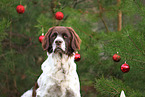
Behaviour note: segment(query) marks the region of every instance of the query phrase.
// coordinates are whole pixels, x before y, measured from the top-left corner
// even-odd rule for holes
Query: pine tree
[[[108,71],[105,67],[105,70],[107,70],[106,74],[104,73],[105,77],[96,79],[96,90],[100,92],[101,93],[101,97],[108,97],[109,94],[111,97],[115,97],[120,95],[121,90],[125,90],[126,96],[133,97],[143,97],[144,93],[144,89],[145,90],[143,86],[145,78],[143,75],[144,73],[144,69],[145,59],[144,61],[145,55],[144,49],[145,45],[145,42],[144,37],[145,39],[144,28],[144,8],[143,1],[131,0],[124,1],[122,0],[121,6],[120,6],[119,10],[121,10],[123,14],[123,28],[121,31],[117,32],[111,32],[108,34],[101,34],[104,36],[103,41],[105,42],[101,42],[103,46],[104,55],[102,55],[107,57],[106,61],[103,60],[101,63],[105,65],[109,66]],[[122,73],[120,69],[121,65],[126,61],[130,66],[130,71],[127,73]],[[112,57],[116,52],[120,52],[119,53],[121,57],[121,61],[119,63],[111,62],[110,61]],[[114,77],[116,78],[118,79],[114,79]]]
[[[81,55],[81,60],[77,64],[77,72],[78,72],[81,84],[81,91],[82,97],[118,97],[123,89],[127,97],[143,97],[144,93],[144,84],[145,76],[144,78],[145,50],[145,33],[144,35],[145,27],[145,8],[144,6],[145,2],[142,0],[68,0],[70,1],[62,0],[23,0],[19,1],[15,0],[1,0],[0,3],[0,26],[0,83],[0,95],[3,97],[18,97],[24,93],[27,90],[33,87],[36,81],[41,73],[41,65],[47,57],[46,52],[44,52],[38,40],[38,38],[42,33],[46,33],[50,27],[55,26],[66,26],[71,27],[75,30],[82,40],[81,49],[79,52]],[[127,73],[122,73],[120,66],[126,61],[130,66],[130,71]],[[25,8],[25,12],[23,14],[19,14],[15,11],[18,4],[22,4]],[[60,21],[56,20],[54,16],[57,11],[60,11],[64,13],[64,18]],[[113,62],[112,57],[117,51],[121,57],[121,62]]]

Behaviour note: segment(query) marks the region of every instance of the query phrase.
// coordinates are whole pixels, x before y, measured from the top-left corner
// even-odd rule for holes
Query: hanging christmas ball
[[[118,51],[116,55],[115,53],[112,58],[115,62],[119,62],[121,59],[122,58],[118,55]]]
[[[20,14],[24,13],[25,11],[25,10],[24,6],[20,4],[20,6],[19,4],[16,8],[16,11]]]
[[[44,37],[45,37],[43,32],[41,36],[39,36],[39,41],[41,44]]]
[[[77,51],[75,54],[75,58],[74,58],[76,62],[80,61],[81,58],[80,53],[79,55]]]
[[[57,20],[62,20],[64,16],[62,12],[56,12],[55,17]]]
[[[126,63],[122,64],[121,69],[121,71],[125,73],[129,72],[130,68],[128,64],[125,62]]]

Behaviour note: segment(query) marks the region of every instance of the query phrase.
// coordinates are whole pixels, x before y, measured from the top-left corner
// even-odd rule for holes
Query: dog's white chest
[[[58,61],[53,65],[55,65],[54,68],[54,72],[52,74],[52,79],[53,77],[56,81],[60,82],[63,81],[67,81],[67,77],[69,76],[70,69],[70,65],[67,61],[61,60],[59,61]]]
[[[49,95],[53,95],[57,97],[68,97],[65,95],[72,95],[69,97],[81,97],[77,94],[80,94],[73,92],[77,90],[79,93],[79,89],[80,89],[78,76],[76,72],[76,65],[73,60],[74,57],[66,58],[67,56],[62,57],[61,59],[57,56],[49,55],[49,58],[42,64],[42,68],[43,72],[39,78],[38,81],[38,85],[40,86],[37,90],[37,95],[42,95],[39,97],[44,97],[44,96],[48,97],[52,97]],[[77,95],[79,96],[76,96]]]

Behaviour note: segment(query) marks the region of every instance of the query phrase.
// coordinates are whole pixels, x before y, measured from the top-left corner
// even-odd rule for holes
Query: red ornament
[[[23,5],[19,4],[21,5],[19,5],[16,7],[16,11],[20,14],[24,13],[25,9]]]
[[[122,64],[121,69],[121,71],[125,73],[129,72],[130,68],[128,64],[125,62],[126,63]]]
[[[43,32],[41,36],[39,36],[39,41],[41,44],[44,37],[45,37]]]
[[[56,12],[55,17],[56,19],[61,20],[62,20],[64,16],[62,12]]]
[[[80,53],[79,55],[77,51],[75,54],[75,59],[74,57],[75,61],[80,61],[81,58]]]
[[[119,62],[121,59],[122,58],[118,55],[118,51],[116,55],[115,53],[112,58],[115,62]]]

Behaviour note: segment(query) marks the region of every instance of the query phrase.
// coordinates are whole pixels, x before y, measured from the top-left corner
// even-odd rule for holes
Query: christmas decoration
[[[76,62],[80,61],[81,58],[80,53],[79,55],[77,51],[75,54],[75,58],[74,58]]]
[[[130,68],[128,64],[125,62],[126,63],[122,64],[121,69],[121,71],[125,73],[129,72]]]
[[[116,55],[115,53],[112,58],[115,62],[119,62],[121,59],[122,58],[118,55],[118,51]]]
[[[62,12],[56,12],[55,17],[56,19],[61,20],[62,20],[64,16]]]
[[[24,13],[25,11],[25,10],[24,6],[20,4],[20,6],[19,4],[16,8],[16,11],[20,14]]]
[[[39,41],[41,44],[44,37],[45,37],[43,32],[41,36],[39,36]]]

